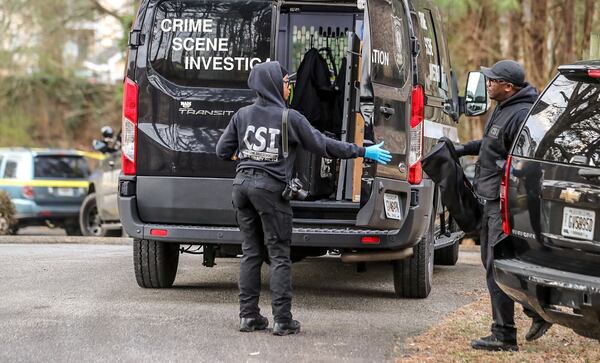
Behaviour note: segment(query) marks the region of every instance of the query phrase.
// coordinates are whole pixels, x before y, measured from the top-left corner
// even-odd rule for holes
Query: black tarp
[[[467,234],[478,234],[481,226],[482,212],[482,206],[474,192],[473,187],[464,174],[452,142],[446,138],[442,138],[438,144],[425,156],[422,162],[423,169],[436,184],[440,189],[442,201],[460,228]]]

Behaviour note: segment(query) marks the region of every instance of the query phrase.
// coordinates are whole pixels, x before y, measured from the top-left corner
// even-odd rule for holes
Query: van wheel
[[[434,218],[431,218],[426,234],[414,248],[413,256],[409,258],[401,260],[393,261],[393,277],[396,298],[425,298],[430,294],[431,290],[433,277],[434,253]]]
[[[134,267],[136,279],[139,286],[145,288],[166,288],[171,287],[175,279],[177,271],[179,256],[179,244],[175,243],[168,243],[150,240],[134,239],[133,244],[133,251]]]
[[[449,246],[436,250],[434,254],[434,264],[439,265],[451,266],[456,265],[459,255],[459,250],[460,240],[457,240],[455,243]]]

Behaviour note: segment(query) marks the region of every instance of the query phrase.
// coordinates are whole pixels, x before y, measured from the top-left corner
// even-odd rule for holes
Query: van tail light
[[[509,205],[508,201],[509,193],[509,182],[510,172],[511,166],[512,156],[509,155],[507,159],[505,167],[505,171],[502,177],[501,183],[500,196],[500,203],[502,222],[502,227],[504,234],[509,235],[511,231],[509,216]]]
[[[421,183],[423,175],[421,161],[423,150],[423,139],[424,111],[425,101],[423,89],[421,85],[416,85],[412,91],[412,102],[410,124],[410,147],[408,159],[409,169],[408,181],[412,184],[417,184]]]
[[[22,194],[24,198],[32,200],[35,198],[34,188],[31,186],[24,186],[22,189]]]
[[[136,175],[136,160],[137,138],[138,108],[138,85],[128,78],[127,77],[124,84],[123,105],[121,146],[122,148],[122,172],[126,175]]]

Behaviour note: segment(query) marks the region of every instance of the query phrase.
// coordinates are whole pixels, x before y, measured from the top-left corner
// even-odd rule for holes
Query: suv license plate
[[[384,193],[384,199],[385,213],[387,218],[392,219],[401,220],[401,218],[399,196],[395,194]]]
[[[595,223],[595,212],[587,210],[565,207],[563,211],[562,236],[573,237],[589,240],[593,240]]]
[[[70,197],[74,196],[74,192],[73,188],[57,188],[57,195],[59,196]]]

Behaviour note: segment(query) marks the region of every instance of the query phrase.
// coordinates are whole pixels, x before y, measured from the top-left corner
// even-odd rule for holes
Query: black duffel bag
[[[441,138],[437,145],[424,158],[422,162],[423,169],[435,183],[439,186],[441,193],[442,201],[460,228],[467,234],[471,235],[478,234],[481,228],[482,212],[482,206],[477,197],[471,184],[464,174],[452,142],[446,138]]]

